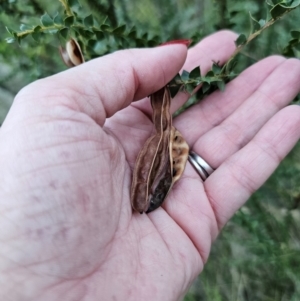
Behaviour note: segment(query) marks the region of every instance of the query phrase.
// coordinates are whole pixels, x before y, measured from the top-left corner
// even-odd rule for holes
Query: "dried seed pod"
[[[184,170],[188,155],[189,148],[179,131],[172,127],[172,117],[170,113],[170,105],[171,97],[168,87],[165,87],[151,95],[151,102],[153,110],[153,122],[156,130],[156,134],[149,138],[140,152],[138,156],[133,174],[133,178],[131,190],[131,201],[133,209],[141,213],[145,212],[148,213],[156,209],[163,203],[173,185],[181,176]]]
[[[69,67],[73,67],[81,64],[85,62],[79,43],[74,39],[70,39],[66,44],[66,48],[62,48],[62,47],[59,48],[61,56],[65,64]]]
[[[189,147],[187,143],[184,139],[182,135],[176,128],[172,127],[171,137],[170,142],[170,149],[172,164],[173,185],[177,180],[179,180],[183,173],[188,159],[189,151]]]
[[[132,207],[137,211],[141,213],[146,212],[149,206],[148,203],[148,195],[151,172],[153,168],[158,169],[154,165],[155,161],[154,159],[162,137],[158,134],[149,138],[146,142],[143,148],[140,152],[138,156],[136,161],[132,184],[131,193]]]
[[[171,116],[169,111],[170,103],[170,94],[168,89],[164,88],[151,95],[151,102],[153,110],[153,120],[155,124],[156,134],[148,139],[139,154],[135,166],[131,190],[131,200],[133,209],[141,213],[148,211],[150,201],[149,197],[155,190],[160,181],[160,178],[163,177],[169,158],[169,143],[171,127]]]
[[[160,178],[160,181],[155,190],[149,197],[149,207],[146,213],[148,213],[158,208],[163,202],[172,188],[175,182],[180,179],[184,171],[188,157],[189,151],[189,147],[182,135],[176,128],[172,126],[170,135],[169,150],[168,164],[165,168],[163,177]]]

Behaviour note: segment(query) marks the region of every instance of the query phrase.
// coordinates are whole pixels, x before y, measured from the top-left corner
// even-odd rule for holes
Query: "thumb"
[[[133,49],[118,51],[114,53],[91,61],[42,80],[40,80],[24,88],[18,95],[16,99],[24,97],[30,101],[35,101],[39,104],[44,101],[49,105],[64,105],[74,110],[82,112],[88,115],[101,125],[103,125],[106,119],[130,104],[134,100],[138,100],[147,96],[167,84],[176,74],[180,70],[184,63],[187,55],[187,47],[181,40],[178,44],[171,43],[160,47],[144,49]]]

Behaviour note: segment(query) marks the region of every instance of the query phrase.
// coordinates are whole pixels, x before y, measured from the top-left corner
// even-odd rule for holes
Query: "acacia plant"
[[[21,24],[19,30],[14,30],[7,26],[6,28],[9,35],[6,39],[7,43],[12,43],[16,42],[21,44],[24,39],[30,37],[38,44],[48,43],[52,40],[48,36],[56,37],[60,44],[62,45],[72,38],[78,41],[86,60],[101,56],[120,49],[135,47],[149,47],[157,45],[162,42],[162,35],[150,35],[134,25],[129,27],[124,22],[118,25],[117,15],[111,3],[107,6],[100,4],[93,4],[102,12],[98,14],[91,14],[87,7],[83,7],[77,0],[59,0],[61,7],[52,15],[45,12],[35,24]],[[300,5],[300,0],[266,0],[267,11],[266,18],[257,19],[250,13],[251,28],[248,34],[241,33],[236,41],[236,50],[228,61],[221,67],[218,62],[214,62],[210,71],[206,75],[201,74],[201,65],[190,72],[184,71],[176,76],[169,84],[172,97],[181,89],[186,91],[192,94],[196,87],[202,84],[197,93],[198,100],[211,93],[217,89],[224,90],[225,84],[237,75],[235,67],[238,65],[238,56],[249,43],[271,26]],[[282,54],[293,57],[300,48],[300,30],[291,30],[291,37],[286,46],[282,48]],[[195,33],[190,36],[191,40],[195,39],[197,34]],[[234,15],[237,11],[231,11],[228,15]],[[91,5],[90,1],[86,2]]]

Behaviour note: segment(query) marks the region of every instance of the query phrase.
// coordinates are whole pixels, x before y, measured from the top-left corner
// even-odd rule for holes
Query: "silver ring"
[[[194,152],[192,151],[190,151],[188,158],[188,159],[191,164],[195,168],[197,172],[200,176],[203,181],[204,181],[209,177],[207,176],[211,175],[214,170],[206,161]]]

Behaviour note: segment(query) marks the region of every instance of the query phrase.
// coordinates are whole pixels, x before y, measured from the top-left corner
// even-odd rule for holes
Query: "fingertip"
[[[221,30],[212,34],[207,36],[196,44],[193,48],[197,48],[200,44],[202,48],[206,44],[211,47],[210,45],[218,44],[219,46],[220,47],[221,47],[223,43],[228,49],[229,45],[231,47],[230,52],[231,50],[236,48],[236,47],[235,43],[234,43],[238,36],[238,34],[233,31],[225,29],[226,30]]]
[[[145,55],[139,60],[133,60],[133,66],[134,70],[143,69],[143,72],[137,74],[138,84],[135,95],[133,99],[138,100],[143,98],[156,91],[166,85],[180,70],[185,62],[188,53],[186,45],[179,43],[174,44],[168,44],[168,47],[162,46],[149,49],[133,49],[132,53],[136,58],[136,52],[139,51],[145,50]],[[146,81],[146,78],[152,79],[152,83],[150,80]]]
[[[117,51],[109,55],[94,59],[88,62],[47,79],[48,87],[43,94],[56,93],[62,94],[66,97],[51,97],[55,100],[62,102],[64,98],[73,108],[75,103],[77,108],[94,119],[101,125],[105,122],[105,119],[112,116],[118,111],[128,106],[133,101],[141,99],[151,94],[166,85],[179,71],[185,61],[187,54],[187,47],[182,44],[173,44],[166,47],[159,47],[139,49],[130,49]]]

